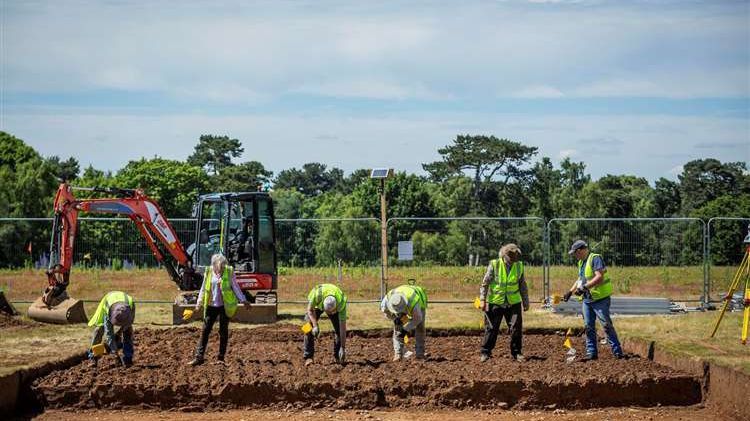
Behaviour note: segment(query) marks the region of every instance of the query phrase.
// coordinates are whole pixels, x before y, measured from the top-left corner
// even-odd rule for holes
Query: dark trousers
[[[481,349],[481,353],[489,356],[495,347],[501,321],[505,319],[509,329],[509,334],[511,338],[510,344],[511,356],[515,356],[522,353],[522,304],[518,303],[507,307],[502,307],[491,303],[486,313],[490,322],[489,324],[485,318],[485,328],[484,337]]]
[[[223,359],[226,353],[228,341],[228,333],[229,317],[225,314],[224,306],[216,307],[208,306],[205,313],[203,329],[199,345],[196,351],[196,356],[203,359],[207,344],[209,335],[218,316],[219,319],[219,331],[220,341],[218,358]]]
[[[335,333],[333,351],[334,358],[338,358],[338,354],[341,344],[339,318],[338,312],[334,316],[329,316]],[[304,335],[304,359],[313,358],[315,352],[314,345],[315,339],[311,332]],[[315,309],[316,318],[319,324],[323,311]],[[309,321],[309,318],[306,314],[305,321]]]

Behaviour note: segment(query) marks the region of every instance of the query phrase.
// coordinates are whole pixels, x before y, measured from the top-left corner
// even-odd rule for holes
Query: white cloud
[[[366,89],[353,81],[368,78],[385,84],[386,98],[472,98],[487,96],[488,92],[509,98],[530,98],[635,96],[681,98],[708,97],[747,97],[750,93],[747,76],[750,42],[747,6],[741,3],[695,2],[677,8],[663,3],[589,2],[586,6],[561,4],[538,5],[521,2],[469,2],[458,5],[435,2],[389,2],[367,3],[327,2],[311,4],[263,3],[263,7],[244,2],[182,3],[168,7],[153,2],[5,2],[3,62],[6,89],[11,92],[75,92],[106,89],[162,92],[177,96],[198,84],[208,100],[225,98],[232,103],[237,95],[216,93],[239,89],[275,98],[299,87],[329,86],[339,80],[354,91],[341,97],[359,97]]]
[[[578,155],[578,151],[574,149],[565,149],[559,151],[558,156],[559,159],[562,160],[566,158],[572,158],[577,156]]]
[[[551,86],[533,86],[524,88],[510,96],[517,98],[560,98],[565,96],[563,92],[556,88]]]
[[[422,85],[407,86],[397,83],[375,79],[362,78],[358,79],[327,81],[304,86],[291,90],[291,92],[317,95],[341,98],[358,98],[403,100],[408,99],[425,99],[430,100],[447,98],[431,91]]]

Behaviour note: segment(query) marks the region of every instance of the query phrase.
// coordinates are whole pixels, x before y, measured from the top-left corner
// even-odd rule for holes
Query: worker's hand
[[[577,296],[583,296],[587,290],[585,287],[581,286],[577,288],[576,289],[574,293]]]
[[[568,302],[572,295],[572,293],[573,292],[569,291],[565,293],[562,298],[564,302]]]
[[[523,305],[523,311],[525,312],[529,310],[530,306],[529,304],[525,303]]]
[[[313,336],[317,338],[319,336],[320,332],[319,326],[316,324],[312,329],[312,331],[311,332]]]
[[[338,362],[339,364],[343,364],[345,363],[346,355],[345,349],[342,345],[339,350],[338,353]]]
[[[191,319],[194,313],[194,310],[190,309],[185,309],[183,312],[182,319],[183,321],[187,321]]]
[[[489,311],[488,310],[488,302],[487,304],[486,300],[482,300],[480,304],[480,309],[485,312]]]

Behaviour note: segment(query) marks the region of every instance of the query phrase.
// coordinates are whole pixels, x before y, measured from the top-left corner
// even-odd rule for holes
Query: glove
[[[562,297],[564,302],[568,302],[572,295],[572,293],[571,291],[567,291]]]
[[[319,325],[318,327],[317,325],[313,327],[311,332],[313,336],[317,338],[319,336],[320,332]]]
[[[344,364],[346,356],[346,353],[344,348],[342,347],[341,346],[338,352],[338,361],[340,364]]]
[[[182,319],[183,321],[187,321],[191,319],[194,313],[195,312],[191,309],[185,309],[183,312]]]

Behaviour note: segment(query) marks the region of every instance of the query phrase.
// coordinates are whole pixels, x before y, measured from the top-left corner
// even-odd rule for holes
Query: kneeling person
[[[335,361],[341,364],[345,362],[346,329],[347,309],[347,297],[338,286],[331,284],[319,284],[312,289],[308,295],[308,305],[305,320],[310,322],[312,326],[312,330],[304,336],[304,353],[305,365],[312,365],[315,351],[314,342],[320,333],[319,320],[323,313],[327,314],[332,324],[335,333],[334,338],[333,355]]]
[[[427,303],[427,295],[423,288],[415,285],[402,285],[388,292],[381,302],[381,311],[394,322],[393,340],[394,356],[393,361],[400,361],[404,356],[404,337],[409,333],[415,331],[415,351],[417,359],[425,359],[425,323]]]
[[[128,367],[132,365],[134,351],[133,342],[133,325],[135,314],[135,305],[132,297],[122,291],[114,291],[105,295],[100,302],[95,313],[89,321],[87,325],[95,327],[91,344],[92,348],[96,345],[103,343],[116,359],[117,363]],[[87,355],[94,365],[97,358],[90,349]],[[123,356],[118,355],[121,347],[123,351]],[[120,328],[115,332],[116,327]]]

